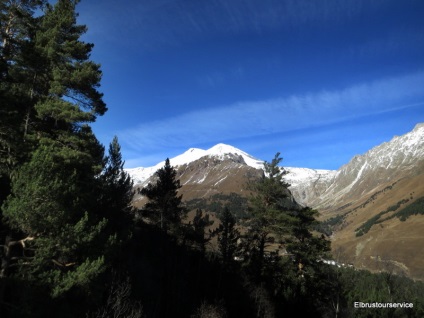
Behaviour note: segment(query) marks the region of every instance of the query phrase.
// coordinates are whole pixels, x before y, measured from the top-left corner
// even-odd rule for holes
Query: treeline
[[[302,316],[315,317],[419,317],[423,315],[422,284],[401,278],[333,268],[321,261],[330,258],[330,241],[323,235],[315,235],[317,210],[297,207],[288,201],[288,186],[283,180],[284,170],[279,167],[281,160],[278,154],[264,165],[265,175],[247,186],[252,196],[245,202],[231,196],[227,203],[242,204],[250,218],[244,221],[243,231],[238,225],[231,206],[221,206],[220,223],[213,232],[208,229],[212,222],[200,206],[193,206],[197,212],[192,220],[186,221],[187,208],[178,192],[181,185],[167,159],[164,166],[156,172],[157,181],[140,191],[149,201],[141,210],[132,209],[133,186],[130,178],[123,170],[124,163],[117,138],[112,139],[107,152],[92,132],[90,124],[106,112],[107,108],[98,89],[101,77],[100,66],[90,60],[91,45],[80,40],[87,28],[76,23],[75,0],[59,0],[54,4],[42,0],[0,1],[0,258],[0,314],[1,318],[20,317],[294,317]],[[401,301],[414,302],[414,310],[386,311],[355,310],[351,301]]]
[[[382,211],[377,214],[369,219],[359,227],[355,231],[357,236],[361,236],[365,234],[370,230],[373,225],[378,224],[391,219],[395,217],[399,218],[401,221],[405,221],[411,216],[420,214],[424,214],[424,197],[421,197],[406,207],[397,211],[402,205],[407,203],[411,199],[404,199],[397,202],[396,204],[389,207],[384,211]],[[390,212],[396,212],[385,218],[380,218],[384,215]],[[412,200],[412,193],[411,198]]]
[[[249,218],[247,207],[248,207],[248,199],[236,193],[232,193],[228,194],[219,193],[215,194],[208,198],[196,198],[185,202],[186,207],[190,210],[201,209],[205,211],[216,213],[219,217],[222,212],[223,212],[226,207],[231,210],[232,214],[239,220],[245,219]]]
[[[338,215],[325,220],[316,225],[315,230],[328,236],[331,236],[335,229],[342,224],[345,219],[346,215],[350,212],[346,212],[348,213]]]
[[[287,185],[283,182],[281,170],[278,165],[281,160],[278,155],[271,162],[264,165],[266,177],[248,185],[253,194],[249,199],[247,207],[250,218],[245,221],[243,234],[237,225],[235,215],[225,206],[219,215],[220,224],[214,232],[206,231],[211,222],[200,208],[191,222],[183,222],[186,210],[177,191],[180,185],[175,172],[167,159],[164,167],[157,172],[157,182],[140,191],[149,198],[149,203],[137,213],[140,227],[135,241],[136,251],[132,253],[129,270],[136,297],[143,305],[143,314],[147,317],[296,317],[300,316],[321,317],[421,317],[424,313],[424,284],[386,272],[375,274],[365,271],[328,265],[323,262],[329,255],[329,241],[324,237],[311,234],[318,224],[315,217],[317,212],[309,208],[287,210],[285,202]],[[355,302],[372,303],[412,303],[414,308],[355,308]],[[215,249],[211,248],[210,240],[213,236],[217,238]]]
[[[260,179],[247,185],[252,194],[248,206],[250,219],[245,221],[243,234],[238,228],[235,217],[227,206],[219,215],[220,223],[214,232],[206,230],[212,223],[199,207],[193,220],[189,222],[183,222],[187,211],[178,192],[180,184],[176,177],[176,172],[166,159],[164,167],[156,172],[156,183],[150,184],[139,192],[148,198],[148,202],[137,214],[138,225],[142,228],[137,234],[145,239],[136,240],[144,245],[133,255],[130,265],[135,291],[139,290],[141,301],[146,315],[165,317],[172,315],[187,317],[197,314],[204,318],[213,313],[219,317],[273,317],[303,314],[319,316],[327,310],[326,301],[322,296],[330,291],[325,281],[329,267],[318,261],[328,256],[330,245],[325,237],[311,234],[316,222],[317,211],[307,208],[287,209],[288,186],[283,180],[284,171],[278,166],[281,160],[278,153],[271,163],[264,163],[265,175]],[[208,248],[208,243],[216,236],[216,250]],[[150,277],[156,277],[151,283],[154,287],[144,288]]]

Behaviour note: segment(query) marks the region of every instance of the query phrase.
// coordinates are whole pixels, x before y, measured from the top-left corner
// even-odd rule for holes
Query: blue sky
[[[220,142],[237,147],[260,159],[271,160],[278,151],[284,159],[282,165],[336,170],[357,154],[362,154],[374,146],[413,129],[416,123],[424,121],[424,0],[321,0],[126,0],[83,0],[78,6],[79,22],[89,27],[84,40],[95,44],[91,59],[101,64],[104,75],[101,88],[109,111],[92,126],[101,143],[107,145],[117,134],[127,167],[151,166],[169,157],[176,156],[191,147],[207,149]]]

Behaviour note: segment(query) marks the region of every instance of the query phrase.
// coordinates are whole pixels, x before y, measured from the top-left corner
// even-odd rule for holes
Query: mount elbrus
[[[289,172],[285,177],[292,195],[288,199],[293,204],[299,203],[319,210],[324,230],[331,238],[334,258],[340,262],[353,264],[357,268],[365,268],[376,271],[385,270],[424,280],[424,260],[421,253],[424,242],[424,157],[424,124],[417,124],[412,131],[373,148],[364,154],[356,156],[336,171],[288,167],[283,167]],[[177,157],[170,159],[170,163],[175,167],[182,186],[180,192],[186,202],[214,200],[210,198],[247,197],[246,182],[263,174],[263,162],[236,148],[223,144],[219,144],[207,150],[192,148]],[[164,166],[164,161],[153,167],[126,169],[134,180],[136,187],[143,187],[154,180],[154,172]],[[146,201],[139,195],[135,195],[134,204],[139,207]]]

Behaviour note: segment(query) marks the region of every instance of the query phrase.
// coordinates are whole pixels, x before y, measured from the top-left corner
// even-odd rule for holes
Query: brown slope
[[[298,188],[293,192],[302,194],[307,201],[302,203],[318,209],[323,220],[344,216],[342,220],[333,227],[334,234],[332,238],[332,244],[335,257],[340,258],[345,262],[354,263],[357,267],[378,270],[384,269],[406,274],[415,278],[424,279],[422,270],[424,263],[422,259],[424,242],[423,215],[413,216],[402,222],[398,217],[387,219],[396,212],[390,211],[378,219],[379,223],[372,226],[369,231],[355,231],[359,228],[365,229],[364,223],[368,224],[382,212],[398,204],[398,211],[424,196],[424,124],[417,124],[412,131],[402,136],[396,136],[390,141],[375,147],[363,155],[356,156],[347,164],[343,166],[330,178],[319,180],[310,179],[302,184],[296,183]],[[357,235],[364,232],[362,236]]]
[[[411,204],[416,200],[424,196],[424,173],[411,177],[405,177],[394,182],[381,184],[374,192],[363,197],[350,206],[340,209],[337,213],[347,215],[342,222],[336,227],[336,231],[332,238],[333,254],[342,261],[353,264],[358,268],[365,268],[376,271],[387,270],[402,274],[418,279],[424,279],[424,215],[412,216],[402,223],[398,217],[390,218],[394,213]],[[356,230],[373,217],[398,203],[406,201],[397,210],[385,213],[380,219],[382,223],[374,224],[368,232],[361,236],[357,237]]]
[[[247,165],[242,157],[234,154],[227,154],[223,157],[211,156],[206,156],[190,163],[177,167],[177,178],[180,180],[181,188],[178,193],[183,195],[183,201],[187,202],[194,199],[209,199],[215,195],[219,194],[226,195],[235,194],[243,197],[247,197],[251,194],[247,189],[248,182],[256,180],[262,177],[264,172]],[[135,207],[140,208],[146,203],[146,199],[136,193],[134,200]],[[287,189],[287,198],[286,203],[288,207],[299,207],[291,194]],[[155,182],[155,178],[151,177],[144,184],[136,186],[139,188],[146,185],[150,182]]]
[[[177,176],[180,180],[182,187],[180,191],[186,201],[196,198],[200,198],[209,197],[218,193],[225,193],[223,194],[235,193],[246,196],[248,192],[246,188],[248,180],[260,178],[263,172],[246,165],[244,161],[240,156],[229,155],[224,158],[210,157],[203,157],[189,164],[179,167]]]

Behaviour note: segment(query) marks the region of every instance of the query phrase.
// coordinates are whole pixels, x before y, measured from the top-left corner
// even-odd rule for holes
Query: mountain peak
[[[359,197],[363,195],[365,191],[376,191],[381,184],[393,183],[402,178],[408,177],[412,177],[423,172],[424,148],[424,123],[416,125],[412,131],[400,136],[395,136],[389,141],[383,143],[369,150],[365,154],[354,156],[350,161],[335,172],[326,175],[329,177],[323,180],[323,173],[316,174],[318,177],[312,174],[313,178],[299,178],[301,182],[290,175],[295,181],[290,183],[295,187],[291,188],[296,198],[302,197],[304,200],[298,200],[302,203],[313,206],[319,203],[320,207],[337,205],[336,201],[340,202],[344,201],[347,202],[353,198]],[[318,192],[316,185],[318,181],[323,184]]]
[[[241,156],[243,159],[245,164],[256,169],[263,169],[263,161],[259,160],[239,149],[223,143],[218,143],[207,150],[196,148],[190,148],[183,153],[173,158],[170,158],[170,164],[175,167],[181,166],[195,161],[205,156],[216,157],[222,160],[227,159],[231,156],[226,155],[234,155]],[[136,184],[138,183],[142,183],[148,179],[151,175],[165,164],[165,160],[154,166],[146,168],[141,167],[137,168],[127,169],[126,170],[133,178]]]
[[[232,154],[237,155],[242,157],[244,161],[247,165],[257,169],[262,169],[263,167],[263,161],[256,158],[241,150],[230,145],[220,143],[217,144],[206,151],[207,155],[213,156],[217,156],[221,158],[222,158],[227,154]]]
[[[424,128],[424,123],[420,123],[416,124],[413,130],[414,131],[421,130],[419,129]]]
[[[219,143],[215,145],[207,150],[208,153],[211,154],[216,154],[220,155],[229,153],[236,154],[246,154],[246,153],[230,145],[225,144],[221,143]]]

